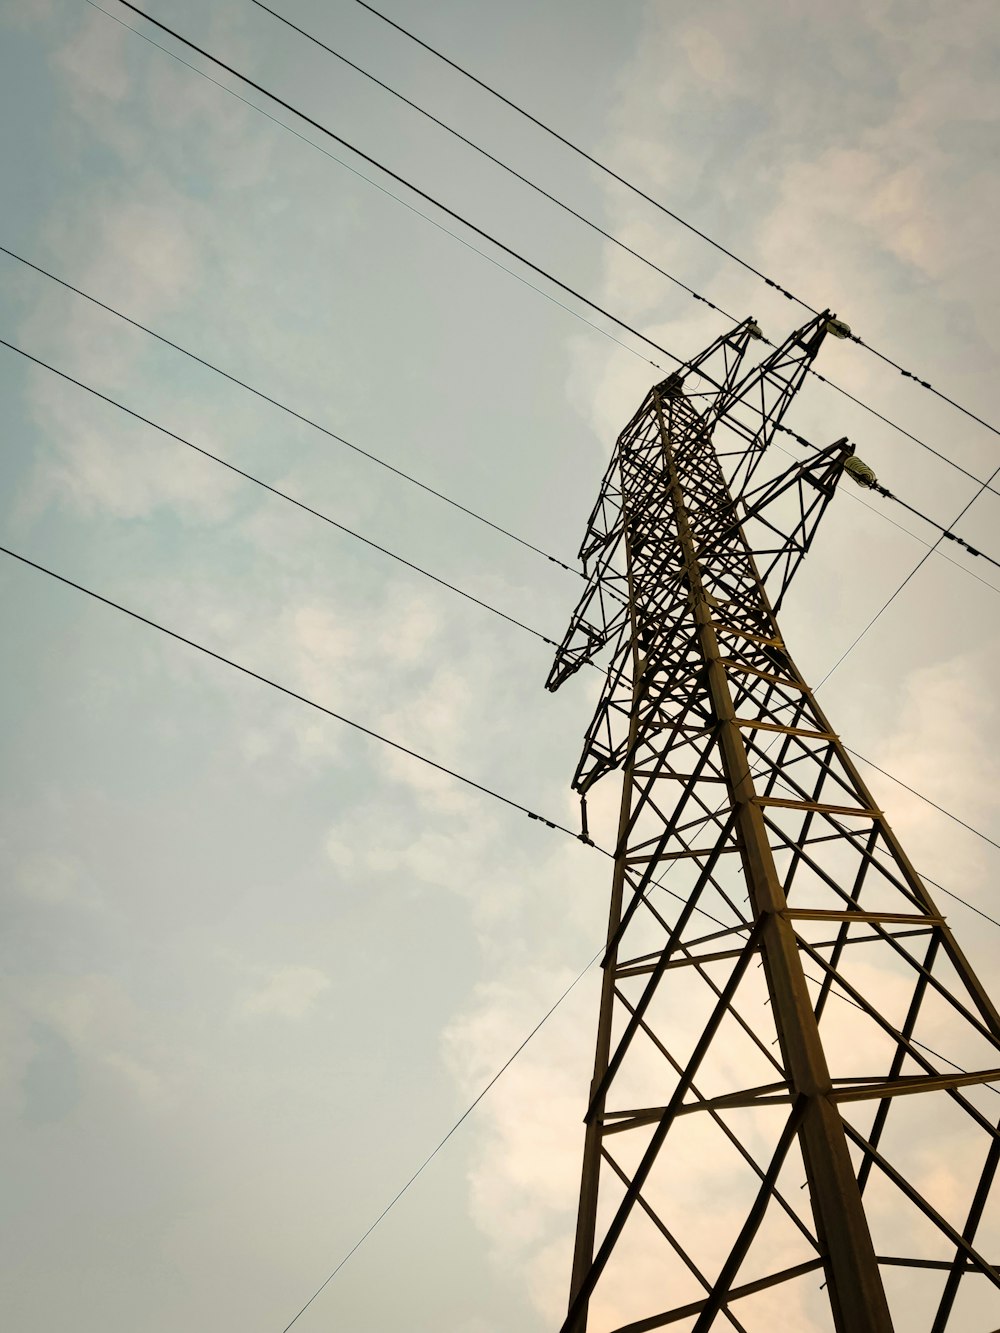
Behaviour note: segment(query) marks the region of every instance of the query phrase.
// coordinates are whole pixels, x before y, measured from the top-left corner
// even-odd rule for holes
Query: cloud
[[[56,65],[68,75],[69,86],[74,89],[78,107],[88,105],[95,98],[122,102],[131,92],[131,83],[125,63],[125,30],[116,24],[110,26],[105,16],[91,12],[83,16],[81,26],[72,38],[58,49],[54,58]]]
[[[147,1112],[166,1113],[176,1104],[185,1077],[184,1060],[160,1040],[153,1015],[139,1004],[117,978],[96,971],[87,973],[34,973],[9,979],[6,988],[9,1012],[16,1017],[9,1036],[14,1052],[30,1050],[33,1057],[58,1050],[61,1064],[72,1066],[74,1086],[79,1083],[82,1098],[109,1081]],[[32,1096],[32,1068],[30,1060],[20,1071],[20,1082]]]
[[[313,1010],[323,993],[330,988],[331,982],[326,973],[316,968],[303,965],[290,965],[274,970],[261,986],[239,1003],[238,1012],[242,1017],[273,1016],[290,1020],[302,1020]]]
[[[713,88],[724,88],[731,77],[730,63],[727,57],[726,48],[715,32],[699,25],[688,25],[681,31],[680,44],[692,67],[702,81]]]
[[[102,906],[101,896],[88,878],[83,867],[77,858],[46,851],[38,851],[23,858],[13,870],[12,884],[16,891],[35,903],[46,906],[80,906],[93,909]]]
[[[932,665],[911,670],[902,681],[890,727],[884,728],[875,749],[880,765],[975,827],[996,828],[1000,812],[997,795],[1000,765],[992,739],[998,712],[993,683],[995,650],[991,644]],[[983,844],[903,788],[861,766],[872,786],[881,794],[892,823],[917,866],[950,885],[982,885],[985,869]]]

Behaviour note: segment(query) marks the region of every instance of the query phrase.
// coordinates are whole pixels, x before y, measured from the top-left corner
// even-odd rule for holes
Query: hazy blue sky
[[[4,1004],[0,1012],[6,1273],[0,1316],[17,1333],[279,1332],[595,951],[605,926],[608,863],[569,840],[9,560],[2,564]],[[81,0],[1,0],[2,242],[564,559],[573,557],[614,437],[658,372],[634,338],[623,347],[508,272],[364,180],[346,150],[339,165]],[[611,4],[386,0],[388,11],[817,305],[831,305],[867,340],[995,420],[1000,284],[997,244],[998,23],[990,2]],[[1,348],[3,542],[552,817],[574,823],[569,784],[595,691],[583,672],[555,698],[543,691],[549,648]],[[562,1307],[597,996],[593,976],[580,986],[296,1327],[357,1333],[543,1333]],[[578,580],[1,255],[3,336],[558,639],[578,594]],[[243,0],[158,0],[151,10],[687,358],[725,323]],[[846,742],[995,838],[999,835],[996,682],[1000,575],[952,545],[926,565],[820,693]],[[708,295],[779,340],[804,314],[687,232],[625,193],[349,0],[286,0],[283,11]],[[819,680],[935,536],[896,509],[840,495],[782,617],[788,644],[806,673]],[[849,434],[889,488],[948,523],[975,485],[824,386],[810,383],[789,420],[822,443]],[[821,369],[979,476],[1000,463],[996,439],[849,343],[824,347]],[[871,784],[920,869],[996,915],[996,851],[875,773]],[[987,981],[998,982],[1000,931],[953,902],[950,921]],[[972,544],[1000,552],[997,497],[986,495],[960,524]]]

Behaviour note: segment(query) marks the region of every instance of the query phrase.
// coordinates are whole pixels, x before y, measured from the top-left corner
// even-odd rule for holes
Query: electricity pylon
[[[621,769],[623,786],[568,1314],[561,1333],[646,1333],[653,1329],[833,1330],[837,1333],[992,1333],[1000,1323],[1000,1202],[991,1191],[999,1159],[1000,1018],[791,657],[775,614],[853,451],[845,439],[781,471],[768,447],[826,334],[850,332],[826,311],[750,369],[745,354],[761,331],[748,319],[650,391],[618,441],[580,552],[588,582],[546,684],[553,690],[595,658],[608,672],[572,785],[580,795],[587,838],[586,797],[600,777]]]

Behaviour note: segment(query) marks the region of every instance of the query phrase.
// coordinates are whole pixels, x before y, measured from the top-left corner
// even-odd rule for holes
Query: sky
[[[511,808],[7,558],[0,567],[4,934],[0,1023],[5,1325],[23,1332],[282,1331],[596,953],[604,930],[610,874],[604,858]],[[167,55],[83,0],[2,0],[0,58],[3,244],[558,558],[572,564],[613,440],[668,361],[350,155],[271,106],[297,135]],[[996,419],[998,28],[989,3],[671,4],[391,2],[392,15],[815,306],[835,309],[864,339],[987,419]],[[576,827],[569,783],[596,694],[583,672],[555,696],[544,691],[550,646],[263,490],[3,346],[2,543],[555,821]],[[558,1326],[565,1294],[598,995],[592,967],[294,1327],[360,1333],[538,1333]],[[1,254],[3,338],[558,641],[580,590],[572,574]],[[725,320],[244,0],[158,2],[152,12],[685,359],[723,331]],[[930,558],[818,692],[846,743],[991,838],[999,839],[1000,720],[995,697],[1000,573],[952,544]],[[703,241],[612,182],[350,0],[284,0],[283,12],[714,301],[779,341],[806,313]],[[925,552],[936,533],[889,502],[844,491],[831,506],[781,615],[786,642],[808,679],[821,680]],[[976,483],[828,387],[811,381],[791,409],[789,424],[820,444],[848,435],[890,491],[948,525],[977,492]],[[979,478],[1000,464],[997,437],[853,344],[826,342],[818,369]],[[919,870],[995,917],[997,849],[872,769],[863,772]],[[948,897],[949,923],[987,984],[998,990],[1000,929]],[[999,556],[997,496],[982,495],[957,527],[972,545]]]

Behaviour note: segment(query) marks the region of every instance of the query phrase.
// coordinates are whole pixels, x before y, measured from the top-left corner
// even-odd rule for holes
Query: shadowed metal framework
[[[569,1311],[561,1333],[642,1333],[656,1329],[810,1330],[992,1333],[1000,1323],[1000,1191],[991,1192],[999,1158],[1000,1018],[786,649],[775,616],[853,449],[843,440],[778,473],[766,448],[827,334],[844,328],[825,311],[753,368],[745,367],[758,326],[746,320],[650,392],[618,440],[580,551],[588,581],[546,684],[552,690],[598,656],[608,673],[575,776],[587,836],[587,795],[602,776],[621,769],[623,784],[593,1082],[591,1086]]]

